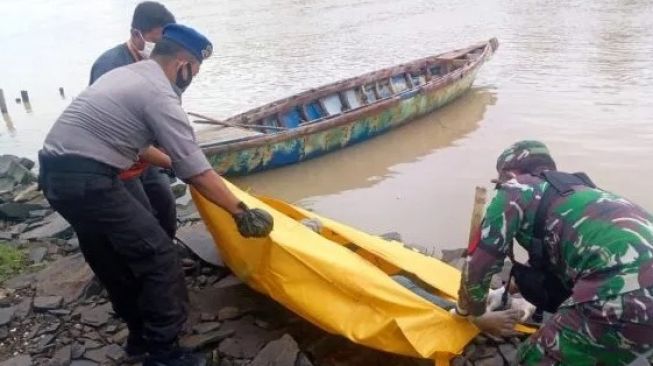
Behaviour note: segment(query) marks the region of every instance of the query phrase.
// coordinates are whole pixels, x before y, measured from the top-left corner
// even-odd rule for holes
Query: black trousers
[[[124,180],[123,183],[130,194],[148,210],[152,212],[165,232],[173,239],[175,235],[177,226],[176,209],[176,201],[170,185],[170,179],[167,174],[163,173],[160,168],[153,166],[148,166],[140,176],[128,180]]]
[[[89,159],[73,157],[61,157],[53,158],[41,157],[41,184],[45,195],[53,208],[57,211],[72,225],[78,236],[82,253],[92,269],[106,288],[116,313],[126,321],[132,335],[140,335],[154,350],[160,346],[165,347],[175,342],[187,317],[188,297],[182,268],[172,240],[162,228],[156,218],[127,191],[117,175],[118,170]]]

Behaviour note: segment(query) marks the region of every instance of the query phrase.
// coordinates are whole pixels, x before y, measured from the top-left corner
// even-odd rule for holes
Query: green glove
[[[273,228],[273,217],[267,212],[259,208],[250,209],[242,202],[240,202],[239,206],[244,212],[232,215],[237,225],[239,231],[242,236],[247,238],[250,237],[267,237]]]

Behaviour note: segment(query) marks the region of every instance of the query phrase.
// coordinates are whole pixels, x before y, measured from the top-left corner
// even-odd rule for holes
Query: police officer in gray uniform
[[[211,167],[195,140],[194,132],[180,104],[179,96],[199,71],[201,62],[211,54],[211,44],[203,35],[183,25],[171,24],[164,28],[162,41],[157,44],[150,59],[112,70],[83,92],[64,110],[49,132],[39,155],[41,166],[40,178],[44,193],[53,208],[71,223],[79,238],[81,250],[90,266],[107,289],[116,313],[126,321],[130,331],[125,351],[131,356],[147,354],[144,366],[172,366],[203,365],[205,361],[200,357],[177,348],[177,339],[187,316],[187,294],[180,262],[171,239],[159,224],[153,214],[128,193],[118,176],[119,172],[131,166],[148,146],[157,143],[169,154],[175,174],[190,184],[209,200],[231,213],[240,232],[245,237],[266,237],[273,228],[272,217],[264,210],[248,208],[229,191],[224,182]]]

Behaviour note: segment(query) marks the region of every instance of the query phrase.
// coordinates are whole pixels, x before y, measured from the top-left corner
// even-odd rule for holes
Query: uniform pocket
[[[48,173],[45,178],[43,190],[44,194],[49,200],[60,201],[81,200],[85,195],[86,179],[78,175],[74,175],[63,173]]]

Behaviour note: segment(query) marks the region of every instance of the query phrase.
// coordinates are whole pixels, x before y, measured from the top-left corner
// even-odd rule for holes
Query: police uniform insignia
[[[213,45],[209,44],[201,51],[202,57],[204,59],[206,59],[210,57],[212,53],[212,46]]]

